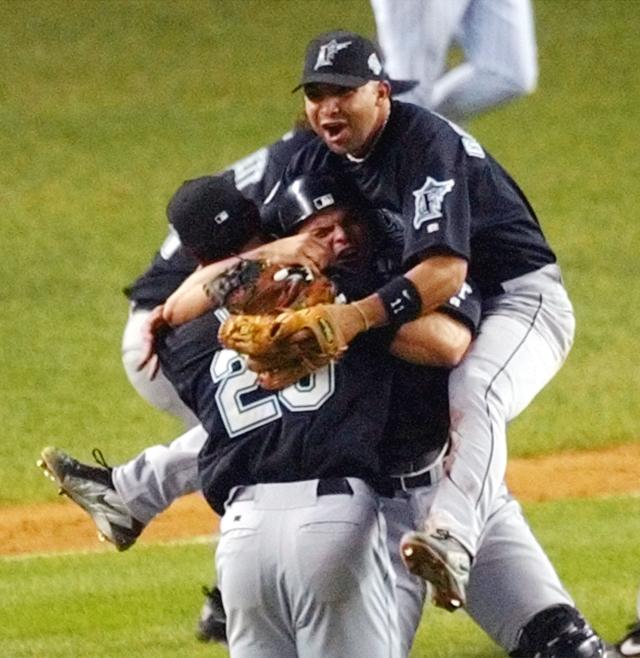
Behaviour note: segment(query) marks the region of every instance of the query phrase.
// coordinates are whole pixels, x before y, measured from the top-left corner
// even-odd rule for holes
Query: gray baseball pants
[[[466,612],[491,638],[509,653],[517,647],[520,630],[534,615],[548,607],[560,604],[573,605],[554,568],[526,522],[519,504],[509,493],[503,482],[493,505],[489,517],[481,534],[476,555],[472,564],[467,592]],[[407,657],[423,613],[423,607],[428,585],[421,579],[409,573],[402,562],[399,548],[401,536],[407,531],[420,528],[434,500],[438,486],[437,482],[433,485],[398,492],[393,498],[382,498],[382,507],[388,529],[388,548],[396,575],[396,587],[402,655]]]
[[[216,554],[218,580],[227,613],[228,644],[232,658],[326,658],[330,656],[356,658],[396,658],[400,656],[395,595],[395,581],[387,547],[386,525],[380,509],[378,496],[360,479],[346,478],[353,494],[324,494],[319,480],[238,487],[232,491],[221,524],[221,535]]]
[[[426,532],[439,528],[448,530],[472,555],[476,553],[480,536],[499,496],[505,478],[507,459],[506,424],[522,412],[558,371],[566,359],[573,341],[575,322],[572,306],[563,285],[559,267],[554,264],[502,284],[504,292],[485,301],[479,331],[463,361],[450,373],[449,386],[452,448],[445,461],[445,477],[438,485],[425,525]]]

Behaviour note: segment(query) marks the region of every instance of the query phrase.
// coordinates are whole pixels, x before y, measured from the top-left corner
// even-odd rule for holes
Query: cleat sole
[[[448,566],[441,556],[427,545],[418,537],[403,540],[401,547],[401,554],[406,567],[410,572],[428,582],[432,585],[432,602],[437,606],[452,612],[464,607],[464,600],[457,587],[452,586]]]

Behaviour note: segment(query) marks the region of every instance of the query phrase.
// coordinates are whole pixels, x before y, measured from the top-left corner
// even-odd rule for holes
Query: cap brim
[[[417,86],[418,82],[417,80],[401,80],[389,79],[388,82],[390,83],[392,95],[396,95],[405,93],[411,90]]]
[[[333,73],[315,73],[307,77],[296,86],[291,92],[294,93],[306,85],[315,83],[322,84],[332,84],[345,87],[357,88],[372,80],[359,77]],[[413,89],[418,84],[418,80],[403,80],[387,79],[386,81],[390,84],[392,96],[405,93]]]
[[[307,84],[331,84],[345,87],[354,88],[360,87],[371,80],[357,76],[351,76],[342,74],[317,72],[307,76],[292,90],[292,94]]]

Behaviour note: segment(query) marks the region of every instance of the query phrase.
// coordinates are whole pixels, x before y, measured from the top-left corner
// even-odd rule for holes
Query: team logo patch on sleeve
[[[415,199],[415,209],[413,221],[413,225],[415,229],[419,229],[424,222],[432,222],[427,225],[427,231],[431,233],[439,230],[439,223],[430,221],[442,217],[442,207],[445,197],[453,188],[455,184],[453,179],[442,181],[438,181],[428,176],[423,186],[413,192]]]

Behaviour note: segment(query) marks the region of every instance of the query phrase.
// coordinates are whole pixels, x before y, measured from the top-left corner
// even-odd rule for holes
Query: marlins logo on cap
[[[321,67],[328,66],[332,66],[336,54],[341,50],[349,47],[352,42],[348,41],[340,43],[333,38],[329,43],[320,46],[316,63],[314,69],[316,70]]]

